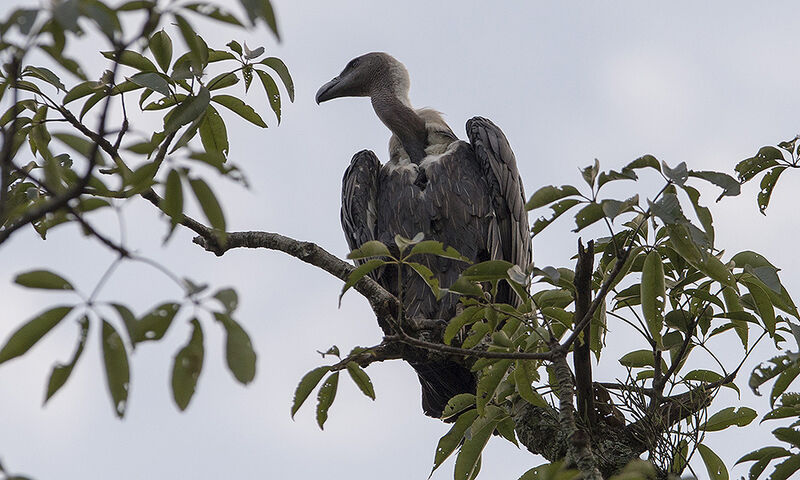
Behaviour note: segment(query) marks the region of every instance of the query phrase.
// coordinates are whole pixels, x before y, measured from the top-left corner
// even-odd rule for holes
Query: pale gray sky
[[[685,160],[691,168],[728,170],[762,146],[797,134],[796,22],[792,21],[793,2],[770,2],[768,9],[749,2],[448,2],[275,1],[284,42],[279,45],[263,31],[249,37],[211,23],[200,30],[210,45],[220,49],[233,35],[284,59],[294,76],[298,100],[284,103],[283,122],[277,129],[258,87],[247,98],[271,123],[264,131],[228,116],[232,160],[245,169],[252,185],[250,192],[209,175],[225,202],[229,228],[275,231],[315,242],[341,256],[347,252],[339,224],[340,178],[354,152],[368,147],[385,159],[389,134],[364,99],[347,99],[316,106],[313,94],[353,57],[369,51],[387,51],[408,65],[412,80],[411,103],[441,110],[459,136],[471,115],[487,116],[503,128],[514,148],[528,193],[543,185],[581,182],[578,170],[598,157],[603,168],[617,168],[647,152],[672,165]],[[249,331],[259,354],[257,379],[246,389],[233,382],[224,366],[221,331],[211,322],[205,323],[207,357],[196,395],[186,413],[178,413],[170,398],[168,377],[174,352],[190,335],[185,320],[176,321],[164,342],[140,346],[132,357],[132,385],[126,419],[117,421],[106,395],[96,325],[82,360],[69,382],[46,407],[40,406],[51,365],[70,357],[77,328],[66,323],[23,358],[0,366],[0,457],[7,468],[39,479],[246,478],[339,478],[426,479],[436,443],[448,427],[421,414],[418,383],[411,369],[397,362],[368,368],[378,394],[375,403],[367,399],[344,377],[324,432],[316,427],[312,403],[303,407],[292,422],[288,412],[295,385],[306,371],[324,363],[314,351],[337,343],[343,349],[377,343],[381,336],[364,300],[351,292],[337,310],[338,280],[276,252],[235,250],[218,259],[191,244],[191,235],[181,230],[164,250],[160,246],[164,228],[144,201],[136,200],[125,207],[131,246],[194,279],[237,287],[242,301],[237,317]],[[61,299],[58,295],[28,291],[11,284],[15,272],[41,266],[63,273],[84,290],[90,290],[112,257],[70,227],[53,231],[45,242],[31,232],[19,233],[0,250],[1,340],[25,319]],[[799,234],[795,208],[800,180],[789,172],[781,180],[766,218],[757,213],[755,185],[746,186],[743,196],[713,205],[719,246],[731,253],[746,249],[758,250],[783,269],[782,280],[794,292],[800,291],[800,260],[788,243]],[[138,314],[164,300],[179,298],[181,292],[157,271],[140,265],[125,265],[104,291],[104,298],[126,301]],[[494,438],[484,456],[482,478],[515,478],[542,460]],[[771,440],[771,423],[710,434],[707,441],[729,463]],[[534,239],[534,255],[537,265],[567,265],[577,239],[566,216],[551,232]],[[630,348],[635,339],[612,323],[609,347],[598,372],[606,380],[621,374],[613,355]],[[745,391],[751,361],[741,379],[742,402],[765,412],[768,402]],[[451,478],[452,459],[433,478]],[[736,401],[726,392],[713,412]],[[15,1],[0,6],[0,15],[6,15]],[[740,347],[730,343],[731,362]],[[741,467],[732,471],[734,478],[747,472]],[[97,75],[104,63],[93,59]]]

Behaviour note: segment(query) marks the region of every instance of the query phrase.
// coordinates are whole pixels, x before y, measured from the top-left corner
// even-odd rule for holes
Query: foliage
[[[366,368],[376,361],[400,358],[406,346],[459,359],[477,375],[477,391],[452,397],[442,417],[453,424],[437,445],[432,471],[455,453],[455,479],[473,479],[480,473],[483,451],[494,433],[519,447],[518,413],[528,407],[553,412],[570,439],[575,433],[632,432],[642,439],[648,462],[632,461],[613,470],[616,478],[648,478],[691,470],[696,451],[710,479],[729,478],[726,466],[704,441],[705,434],[750,424],[758,414],[751,408],[720,405],[714,398],[721,387],[739,391],[735,375],[758,343],[768,337],[777,346],[791,334],[800,342],[799,314],[774,265],[754,251],[726,254],[716,243],[712,212],[700,202],[708,184],[721,189],[716,199],[740,194],[740,186],[764,172],[757,201],[763,214],[780,174],[798,163],[796,139],[762,150],[735,166],[739,179],[722,172],[690,170],[684,162],[672,167],[647,154],[617,170],[601,171],[598,160],[581,171],[584,184],[540,187],[527,202],[527,210],[551,209],[533,223],[532,235],[556,228],[558,218],[573,212],[574,231],[593,238],[578,256],[578,268],[516,265],[497,259],[473,264],[456,250],[431,239],[395,237],[393,245],[369,241],[348,256],[359,263],[346,277],[340,296],[366,282],[375,271],[390,266],[402,275],[419,275],[437,299],[456,295],[461,309],[433,339],[404,316],[401,291],[387,320],[390,331],[379,346],[354,348],[344,357],[335,345],[323,354],[337,356],[338,362],[316,368],[302,378],[294,394],[292,417],[316,390],[316,420],[322,429],[335,400],[342,369],[366,397],[377,398]],[[295,95],[292,80],[283,61],[235,41],[215,49],[196,33],[192,20],[199,15],[244,29],[263,21],[277,38],[275,16],[268,0],[241,0],[248,22],[211,3],[178,4],[136,0],[112,7],[98,0],[61,0],[46,9],[17,9],[0,26],[0,100],[9,106],[0,117],[4,145],[0,154],[0,244],[30,224],[44,240],[51,228],[71,223],[118,255],[95,286],[77,285],[65,276],[42,268],[18,274],[16,283],[29,288],[72,293],[75,301],[49,308],[19,326],[0,349],[0,364],[25,354],[50,331],[74,319],[78,327],[74,354],[65,362],[54,365],[45,393],[46,402],[65,385],[83,353],[90,329],[98,330],[109,393],[116,415],[125,415],[130,381],[129,355],[141,344],[162,339],[178,317],[187,320],[187,341],[175,354],[171,383],[174,402],[183,411],[191,403],[204,363],[204,342],[209,321],[217,322],[226,335],[226,364],[236,380],[245,385],[255,378],[256,353],[249,335],[234,318],[238,303],[236,291],[193,282],[134,252],[129,244],[95,227],[93,211],[118,211],[123,200],[142,197],[163,213],[167,242],[179,224],[205,234],[208,249],[221,253],[229,239],[223,206],[201,168],[210,166],[223,176],[247,186],[242,172],[231,161],[225,116],[232,113],[263,129],[268,126],[261,114],[242,98],[257,77],[277,122],[281,121],[281,83],[291,101]],[[749,382],[754,391],[774,379],[766,420],[792,419],[793,423],[772,433],[790,448],[764,447],[739,459],[753,462],[750,478],[758,478],[774,459],[778,461],[771,478],[787,478],[799,469],[800,394],[786,391],[800,373],[800,353],[785,352],[754,370]],[[122,261],[145,262],[170,277],[182,289],[184,297],[160,303],[139,316],[122,302],[97,300],[106,282]],[[627,369],[627,378],[597,386],[566,363],[568,352],[592,351],[600,368],[614,362]],[[71,54],[72,41],[83,34],[104,41],[108,69],[91,76]],[[564,466],[563,455],[524,473],[521,478],[574,478],[583,450],[569,440],[569,455],[575,464]],[[626,339],[628,352],[616,359],[605,355],[610,327],[634,331],[638,344]],[[444,257],[463,267],[459,279],[447,286],[429,266],[429,256]],[[128,127],[132,94],[140,114],[153,117],[155,128],[134,141]],[[619,181],[638,182],[641,175],[652,175],[662,182],[660,190],[638,192]],[[191,195],[199,203],[208,227],[187,216],[184,200]],[[731,338],[741,346],[737,356],[716,354],[719,338]],[[504,283],[520,297],[516,307],[494,301]],[[26,60],[31,52],[44,53],[49,63],[35,66]],[[713,361],[715,368],[691,369],[698,357]],[[588,292],[591,304],[579,312],[576,298]],[[574,404],[594,406],[575,420]],[[590,269],[585,284],[577,273],[582,265]],[[612,182],[627,194],[608,195]],[[594,395],[581,397],[586,386]]]
[[[681,473],[698,451],[710,478],[728,478],[727,468],[703,441],[704,434],[747,425],[757,416],[753,409],[726,407],[707,417],[703,403],[681,419],[655,419],[648,413],[665,405],[657,399],[668,392],[675,399],[682,393],[713,396],[721,386],[740,391],[733,381],[740,366],[762,338],[771,338],[777,345],[789,330],[788,316],[799,317],[796,305],[780,281],[777,268],[762,256],[749,250],[726,256],[715,244],[712,212],[700,203],[701,191],[691,182],[708,182],[723,189],[720,196],[740,194],[737,180],[721,172],[692,171],[683,163],[672,168],[647,154],[617,171],[601,171],[597,161],[581,172],[586,185],[545,186],[534,192],[527,204],[529,209],[549,207],[554,213],[536,220],[532,230],[535,235],[552,226],[557,218],[573,209],[575,232],[603,223],[609,235],[593,240],[597,263],[590,285],[597,305],[591,316],[589,346],[603,369],[604,362],[617,361],[630,370],[627,380],[608,387],[615,400],[609,406],[614,415],[650,434],[648,459],[663,473]],[[372,241],[353,251],[349,258],[365,261],[350,275],[342,294],[375,269],[390,264],[407,266],[401,272],[422,277],[436,296],[459,295],[463,310],[448,323],[443,335],[443,343],[457,348],[445,351],[473,357],[472,368],[479,376],[476,394],[453,397],[443,417],[457,420],[438,445],[433,470],[458,449],[455,471],[456,480],[474,478],[480,469],[480,453],[494,430],[516,445],[513,414],[521,402],[542,407],[558,404],[559,383],[551,366],[559,345],[568,348],[580,330],[573,305],[578,286],[575,271],[567,267],[521,268],[497,259],[468,266],[453,285],[442,285],[417,254],[444,255],[462,260],[458,254],[419,235],[411,240],[396,236],[394,246]],[[599,195],[610,181],[637,180],[643,171],[651,171],[663,179],[663,187],[643,203],[637,195],[620,198],[604,198]],[[627,326],[640,336],[636,347],[625,337],[631,351],[616,360],[603,356],[609,322]],[[714,356],[714,344],[720,336],[733,338],[742,346],[738,358]],[[523,300],[518,308],[492,301],[500,282],[508,283]],[[298,388],[293,413],[322,377],[322,367],[309,373]],[[715,369],[684,369],[693,359],[710,356],[718,364]],[[320,404],[326,409],[331,405],[320,389]],[[401,315],[398,337],[406,336]],[[540,478],[530,471],[522,478]],[[503,353],[507,357],[491,357],[493,353]]]
[[[61,0],[44,9],[15,9],[0,26],[0,53],[4,65],[0,78],[0,101],[8,106],[0,119],[4,144],[0,156],[0,244],[29,224],[45,239],[52,228],[72,223],[118,255],[95,285],[78,285],[51,271],[34,270],[17,275],[15,283],[28,288],[69,291],[76,297],[72,303],[47,309],[18,327],[0,350],[0,364],[24,354],[51,330],[74,321],[78,325],[75,352],[67,362],[54,365],[45,393],[46,402],[64,386],[80,359],[90,330],[99,330],[108,388],[116,415],[123,417],[129,400],[130,356],[139,345],[161,339],[178,319],[187,320],[188,342],[176,353],[172,370],[172,395],[179,410],[188,408],[204,363],[204,331],[210,321],[220,324],[226,338],[226,362],[234,378],[245,385],[255,377],[256,355],[249,336],[234,318],[239,298],[232,288],[211,289],[209,285],[181,278],[166,267],[135,253],[124,238],[100,230],[92,216],[98,211],[120,212],[123,201],[140,196],[157,206],[166,223],[165,243],[178,225],[194,221],[185,216],[184,199],[194,195],[218,242],[225,243],[225,217],[222,205],[202,172],[209,166],[227,178],[246,185],[244,175],[228,160],[230,149],[225,117],[231,112],[264,129],[268,126],[260,114],[242,99],[256,75],[266,95],[265,103],[281,121],[281,96],[276,78],[293,101],[295,88],[282,60],[264,56],[265,46],[252,49],[233,40],[225,47],[209,46],[195,30],[195,19],[204,17],[246,30],[263,21],[277,38],[275,16],[268,0],[241,1],[246,23],[238,15],[210,2],[179,3],[144,0],[128,1],[115,6],[96,0]],[[122,302],[97,300],[105,284],[123,260],[149,264],[172,279],[183,292],[183,297],[161,303],[138,315]],[[97,57],[107,59],[107,69],[94,75],[72,51],[77,38],[90,38],[105,46]],[[137,124],[146,117],[153,130],[142,132]],[[46,64],[30,63],[29,58],[41,59],[43,52]]]

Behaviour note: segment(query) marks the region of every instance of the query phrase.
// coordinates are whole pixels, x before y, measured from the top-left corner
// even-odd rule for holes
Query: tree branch
[[[577,406],[580,416],[587,421],[592,430],[596,424],[596,413],[593,405],[594,395],[592,382],[591,347],[591,323],[587,323],[583,330],[583,334],[580,345],[576,344],[573,350],[573,361],[575,372],[575,379],[577,399]],[[575,320],[582,319],[587,311],[591,300],[593,263],[594,257],[594,241],[589,241],[585,250],[580,239],[578,245],[578,258],[575,271],[574,284],[576,290],[575,301],[575,311],[574,316]]]
[[[578,429],[574,414],[572,373],[566,360],[566,351],[556,346],[553,351],[557,352],[553,360],[553,369],[558,385],[559,411],[559,423],[568,436],[568,450],[569,456],[583,474],[583,480],[604,480],[597,467],[597,463],[590,446],[590,437],[584,430]]]

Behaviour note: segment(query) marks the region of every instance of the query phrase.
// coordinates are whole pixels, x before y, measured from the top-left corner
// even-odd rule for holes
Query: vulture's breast
[[[441,154],[429,154],[419,165],[409,162],[406,158],[393,159],[382,167],[379,177],[376,233],[379,240],[391,244],[396,233],[410,238],[420,232],[425,234],[426,239],[434,239],[454,247],[467,257],[476,258],[479,250],[485,248],[488,225],[492,212],[488,185],[474,157],[472,147],[464,141],[455,141]]]

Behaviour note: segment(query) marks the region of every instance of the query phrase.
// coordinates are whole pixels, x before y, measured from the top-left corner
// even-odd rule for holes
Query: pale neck
[[[372,105],[376,113],[381,120],[392,132],[398,139],[412,162],[418,164],[425,158],[425,148],[427,144],[427,133],[424,120],[417,114],[411,106],[407,96],[401,96],[391,93],[378,93],[371,96]]]

